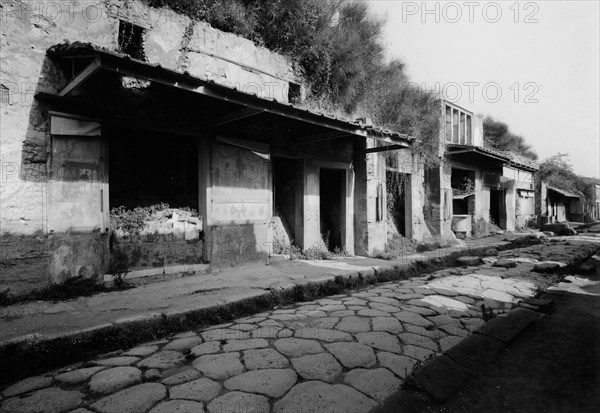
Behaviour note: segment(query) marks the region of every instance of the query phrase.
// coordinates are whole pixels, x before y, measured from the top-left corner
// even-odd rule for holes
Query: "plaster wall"
[[[34,98],[35,92],[55,93],[69,81],[46,56],[47,48],[65,42],[87,42],[111,50],[118,50],[119,21],[123,20],[144,28],[144,51],[147,61],[171,69],[183,71],[226,85],[287,103],[289,81],[300,82],[291,62],[283,56],[256,45],[245,39],[213,29],[208,24],[195,22],[170,10],[150,8],[138,1],[63,2],[15,0],[3,3],[1,8],[2,18],[0,42],[0,82],[8,93],[7,101],[1,103],[0,142],[0,229],[3,239],[10,236],[10,245],[19,245],[3,253],[3,260],[17,260],[20,265],[29,265],[39,274],[40,266],[49,270],[37,278],[40,284],[44,281],[60,281],[69,276],[77,276],[83,268],[93,264],[98,272],[107,267],[106,239],[102,241],[102,248],[89,246],[99,242],[98,224],[79,208],[58,208],[66,190],[74,200],[90,193],[88,183],[53,186],[49,178],[52,159],[52,141],[49,131],[48,107]],[[80,249],[87,248],[103,257],[90,263],[90,257]],[[38,255],[24,260],[18,250],[36,250]],[[13,284],[14,278],[4,270],[2,284]],[[60,235],[75,228],[78,237]],[[83,221],[86,231],[80,228]]]

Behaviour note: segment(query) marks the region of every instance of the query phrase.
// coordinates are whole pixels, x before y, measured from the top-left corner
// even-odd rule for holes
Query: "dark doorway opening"
[[[198,148],[197,139],[156,133],[121,129],[111,132],[109,142],[109,196],[111,207],[124,206],[130,210],[138,206],[144,207],[166,202],[172,208],[190,207],[198,211]]]
[[[397,232],[403,236],[407,236],[407,224],[406,220],[407,214],[407,192],[410,175],[394,171],[386,170],[386,177],[387,206],[388,216],[388,221],[395,227]]]
[[[275,235],[275,243],[286,244],[298,244],[300,240],[302,225],[302,171],[303,161],[289,158],[273,157],[272,159],[273,177],[274,199],[274,215],[280,219],[276,222]],[[279,233],[283,230],[284,234]]]
[[[466,215],[470,214],[473,215],[475,211],[475,173],[474,171],[455,168],[452,168],[451,173],[451,184],[453,196],[453,215]]]
[[[320,169],[320,225],[321,235],[327,247],[331,252],[337,249],[343,249],[344,245],[342,239],[343,234],[345,210],[343,201],[345,197],[345,170],[331,169]]]
[[[494,224],[498,226],[503,229],[507,228],[506,227],[505,210],[505,191],[503,190],[490,189],[490,218]]]

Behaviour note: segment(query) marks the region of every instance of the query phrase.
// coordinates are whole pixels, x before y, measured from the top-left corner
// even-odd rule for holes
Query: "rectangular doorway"
[[[345,246],[344,240],[345,236],[345,195],[346,171],[342,169],[328,169],[322,168],[320,172],[320,229],[322,238],[325,243],[328,250],[333,251],[337,249],[343,249]]]
[[[301,246],[303,222],[302,210],[303,200],[303,189],[302,182],[303,160],[279,157],[272,157],[273,185],[273,194],[274,235],[273,233],[276,254],[287,245],[297,245]]]
[[[490,189],[490,218],[494,224],[502,229],[506,229],[506,214],[505,195],[505,191],[501,189]]]
[[[409,234],[407,228],[411,225],[408,205],[410,174],[401,173],[387,169],[386,174],[387,209],[388,217],[388,223],[394,226],[398,234],[408,238]]]

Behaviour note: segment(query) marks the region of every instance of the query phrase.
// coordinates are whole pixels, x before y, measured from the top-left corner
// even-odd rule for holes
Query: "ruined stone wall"
[[[70,268],[70,276],[76,276],[87,264],[79,262],[66,263],[63,256],[54,257],[57,250],[78,249],[71,241],[64,247],[49,239],[48,216],[54,210],[48,201],[48,184],[52,142],[48,129],[48,107],[33,98],[36,92],[55,93],[69,81],[46,56],[47,49],[56,44],[66,42],[88,42],[114,51],[118,49],[119,21],[124,20],[144,28],[143,45],[147,61],[173,70],[186,71],[194,75],[265,97],[287,102],[289,81],[299,81],[292,64],[287,58],[257,46],[245,39],[213,29],[207,23],[195,22],[170,10],[149,8],[138,1],[121,2],[116,0],[69,2],[16,0],[1,3],[2,20],[0,42],[1,55],[0,82],[4,91],[0,111],[0,231],[3,249],[2,261],[17,260],[10,271],[2,271],[1,285],[14,285],[30,267],[36,274],[34,285],[49,279],[48,273],[42,273],[39,268],[48,267],[56,269],[53,280],[60,281],[66,276],[64,268]],[[24,260],[18,251],[37,250],[37,255]],[[78,231],[77,222],[70,222],[70,216],[64,216],[64,224]],[[21,271],[16,270],[21,264],[27,267]],[[106,265],[107,257],[103,257],[101,265]],[[68,253],[71,260],[75,254]]]

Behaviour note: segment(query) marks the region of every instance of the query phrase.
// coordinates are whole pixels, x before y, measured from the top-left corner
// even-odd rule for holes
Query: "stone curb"
[[[103,340],[101,336],[110,335],[128,336],[130,331],[138,331],[142,328],[149,330],[158,328],[162,323],[189,328],[189,323],[202,325],[202,317],[211,312],[220,313],[229,306],[254,307],[254,311],[250,313],[242,311],[241,316],[262,311],[292,298],[292,302],[298,301],[292,296],[296,287],[308,287],[312,288],[327,287],[331,283],[335,284],[340,277],[342,282],[352,280],[358,281],[352,288],[360,288],[374,283],[393,281],[401,278],[385,278],[386,273],[410,268],[415,263],[406,263],[406,265],[396,264],[363,270],[350,274],[340,274],[303,283],[276,287],[253,296],[208,307],[179,311],[174,311],[164,314],[155,312],[116,320],[111,323],[95,326],[55,336],[23,336],[0,344],[0,370],[5,372],[0,382],[4,383],[19,378],[12,375],[21,375],[39,369],[32,360],[31,354],[46,353],[48,359],[61,359],[62,354],[71,353],[71,347],[81,348]],[[457,258],[466,255],[484,254],[488,249],[509,250],[522,247],[502,241],[479,247],[471,247],[450,252],[443,256],[431,256],[419,261],[433,264],[441,258]],[[142,341],[157,339],[157,337],[143,337]],[[378,274],[383,274],[382,279],[378,279]],[[108,352],[115,349],[102,349]],[[87,352],[86,357],[92,356]]]
[[[489,365],[497,356],[519,334],[536,321],[546,316],[537,311],[543,311],[551,305],[552,300],[545,298],[537,301],[540,305],[529,304],[537,310],[518,307],[513,309],[507,313],[494,318],[456,345],[439,356],[429,361],[408,377],[407,381],[414,384],[423,389],[426,395],[438,402],[444,402],[459,390],[463,385],[474,373],[485,365]],[[387,397],[381,404],[369,413],[419,412],[427,400],[421,395],[404,390],[400,390]],[[537,302],[534,298],[531,302]]]

